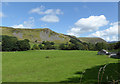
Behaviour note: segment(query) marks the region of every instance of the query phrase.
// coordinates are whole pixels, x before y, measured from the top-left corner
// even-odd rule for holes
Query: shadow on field
[[[120,63],[110,63],[110,64],[98,66],[93,67],[89,69],[87,69],[83,72],[78,71],[73,74],[77,76],[76,77],[72,77],[67,79],[68,80],[62,81],[59,82],[61,83],[72,83],[87,84],[111,84],[112,81],[112,84],[118,84],[118,80],[120,80]],[[115,82],[117,83],[114,83]]]

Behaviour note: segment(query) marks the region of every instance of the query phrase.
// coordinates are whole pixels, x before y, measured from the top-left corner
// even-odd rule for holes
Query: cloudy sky
[[[106,40],[107,41],[114,41],[118,40],[118,3],[116,2],[73,2],[49,2],[26,2],[10,2],[8,3],[2,2],[2,10],[0,13],[0,18],[2,18],[2,26],[5,26],[17,28],[32,28],[30,29],[37,28],[50,28],[50,29],[59,33],[62,33],[72,35],[79,37],[100,37]]]

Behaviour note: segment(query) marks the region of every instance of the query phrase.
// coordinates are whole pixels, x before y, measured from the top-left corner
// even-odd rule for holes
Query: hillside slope
[[[78,39],[82,41],[82,42],[93,43],[94,44],[98,42],[107,42],[101,38],[93,37],[79,37]]]
[[[32,42],[33,42],[37,41],[38,43],[44,41],[54,41],[56,43],[63,43],[67,42],[72,38],[73,38],[80,41],[81,43],[81,41],[84,42],[89,42],[87,43],[91,42],[89,43],[101,42],[105,42],[103,39],[99,38],[91,38],[93,39],[84,37],[77,38],[74,36],[67,35],[59,33],[57,33],[47,28],[43,28],[42,30],[42,28],[34,29],[24,29],[18,28],[4,27],[0,27],[1,30],[2,28],[2,34],[0,34],[1,35],[15,36],[16,37],[20,40],[25,39],[29,39],[31,43]]]
[[[32,42],[35,42],[37,39],[37,42],[48,41],[53,41],[57,43],[61,43],[68,42],[70,38],[71,37],[66,36],[63,34],[57,33],[47,28],[43,28],[42,30],[42,28],[36,29],[22,29],[18,28],[4,27],[0,27],[2,30],[2,34],[1,35],[15,36],[16,37],[20,40],[24,39],[28,39]]]

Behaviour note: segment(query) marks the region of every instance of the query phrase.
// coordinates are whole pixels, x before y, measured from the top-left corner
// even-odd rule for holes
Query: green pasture
[[[89,83],[87,82],[92,83],[98,82],[98,72],[100,68],[100,67],[104,67],[105,63],[106,65],[107,63],[103,78],[101,81],[114,80],[112,79],[117,80],[117,78],[118,78],[116,74],[118,74],[119,72],[117,73],[117,65],[118,59],[109,58],[108,56],[104,55],[97,55],[97,51],[89,51],[71,50],[33,50],[29,51],[5,52],[2,53],[2,66],[3,64],[2,71],[2,77],[3,82],[64,82],[62,83],[70,82],[74,82],[78,83],[80,82],[88,84]],[[105,77],[109,76],[108,77],[108,78]],[[101,80],[101,75],[100,78]]]

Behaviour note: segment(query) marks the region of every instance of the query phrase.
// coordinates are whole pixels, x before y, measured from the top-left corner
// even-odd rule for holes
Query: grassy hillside
[[[34,43],[37,39],[38,44],[39,43],[43,41],[55,41],[53,42],[60,44],[58,43],[63,43],[67,42],[72,38],[85,42],[95,43],[96,42],[105,42],[103,39],[99,38],[85,38],[87,37],[83,38],[77,38],[74,36],[66,35],[58,33],[55,32],[47,28],[43,28],[42,30],[42,28],[34,29],[22,29],[18,28],[4,27],[0,27],[1,30],[2,28],[2,34],[1,35],[15,36],[16,37],[20,40],[25,39],[29,39],[31,43]]]
[[[14,28],[6,27],[2,27],[2,35],[14,36],[21,40],[22,39],[29,39],[31,42],[35,42],[37,39],[37,42],[48,41],[53,41],[57,43],[61,43],[69,41],[70,38],[69,37],[62,35],[64,34],[57,33],[47,28],[41,29],[43,28],[35,29],[24,29]]]
[[[43,50],[39,51],[35,50],[37,51],[31,51],[13,52],[3,52],[2,55],[3,64],[2,71],[3,82],[75,82],[80,84],[80,78],[83,77],[82,80],[82,84],[94,84],[91,82],[97,82],[98,80],[98,72],[100,68],[104,66],[104,64],[108,64],[106,67],[105,72],[103,77],[103,81],[113,80],[117,80],[118,76],[117,78],[118,73],[116,68],[117,68],[114,63],[118,62],[118,59],[115,59],[109,58],[105,55],[97,55],[97,52],[95,51],[86,51],[74,50],[70,51],[54,50]],[[85,72],[82,77],[82,73],[84,72],[85,70]],[[107,80],[106,79],[107,75],[109,79]],[[49,56],[49,58],[46,58],[46,56]],[[111,77],[112,75],[112,79]]]
[[[92,43],[94,44],[98,42],[107,42],[101,38],[93,37],[79,37],[78,39],[83,42]]]

